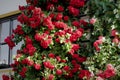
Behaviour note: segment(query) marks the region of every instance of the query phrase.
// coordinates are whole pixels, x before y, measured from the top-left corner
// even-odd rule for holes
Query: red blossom
[[[81,19],[80,22],[80,24],[86,27],[88,25],[88,21],[87,23],[86,21]]]
[[[48,48],[49,44],[47,40],[41,40],[40,44],[44,49]]]
[[[21,71],[18,73],[22,76],[21,77],[25,78],[26,75],[24,74],[27,72],[27,68],[25,67],[23,67]]]
[[[31,38],[29,36],[25,36],[26,44],[32,44],[33,43]]]
[[[78,51],[80,47],[79,44],[72,44],[72,48],[74,51]]]
[[[24,11],[26,9],[25,6],[19,6],[19,10],[22,11]]]
[[[36,70],[40,70],[41,69],[41,65],[36,63],[35,62],[34,67]]]
[[[55,58],[55,55],[53,53],[49,53],[48,56],[51,58]]]
[[[54,75],[52,74],[50,74],[48,78],[48,80],[54,80]]]
[[[70,14],[72,14],[74,16],[78,16],[80,12],[79,9],[75,8],[71,6],[69,6],[68,9]]]
[[[34,55],[35,51],[36,53],[36,48],[31,44],[27,44],[26,47],[28,50],[28,52],[30,56]]]
[[[53,10],[54,9],[54,5],[50,3],[48,3],[46,9],[49,10]]]
[[[20,15],[19,15],[17,19],[21,24],[28,23],[29,19],[28,16],[27,16],[23,13]]]
[[[113,29],[111,32],[111,36],[117,36],[117,30]]]
[[[100,76],[102,78],[108,78],[112,77],[116,75],[116,71],[114,67],[113,68],[112,64],[107,64],[106,69],[105,71],[98,74],[98,76]]]
[[[68,21],[69,19],[69,17],[67,16],[65,16],[63,17],[64,21]]]
[[[73,20],[72,25],[78,28],[80,27],[80,22],[78,21],[74,21]]]
[[[14,30],[13,31],[14,33],[20,35],[24,34],[24,32],[21,25],[17,25],[17,28]]]
[[[61,29],[66,29],[68,27],[67,24],[66,24],[63,22],[55,22],[55,27]]]
[[[8,36],[4,41],[7,43],[11,50],[15,45],[15,44],[12,40],[11,36]]]
[[[31,66],[34,64],[34,61],[32,60],[27,59],[27,63],[30,67]]]
[[[36,41],[40,41],[45,37],[43,36],[38,33],[36,33],[34,37]]]
[[[79,76],[80,79],[83,79],[85,76],[88,80],[90,77],[91,73],[87,70],[81,70]]]
[[[56,16],[56,20],[62,20],[63,15],[60,13],[59,12]]]
[[[9,76],[6,75],[2,75],[2,79],[5,80],[10,80]]]
[[[70,69],[70,67],[68,66],[64,66],[63,69],[68,72]]]
[[[54,29],[54,25],[52,24],[51,17],[46,17],[43,22],[43,25],[48,27],[49,30],[53,30]]]
[[[50,19],[54,19],[55,15],[54,13],[51,13],[48,15],[52,18]]]
[[[41,19],[38,17],[33,17],[29,18],[30,27],[32,28],[36,28],[40,25]]]
[[[62,70],[58,69],[56,71],[57,76],[58,75],[62,75]]]
[[[61,61],[61,57],[60,56],[56,56],[57,61],[60,62]]]
[[[68,3],[72,6],[77,7],[83,7],[85,5],[85,1],[83,0],[70,0],[70,3]]]
[[[57,8],[58,11],[60,12],[64,11],[64,10],[63,6],[60,6],[60,4]]]
[[[118,44],[120,42],[118,37],[115,37],[112,41],[113,43]]]

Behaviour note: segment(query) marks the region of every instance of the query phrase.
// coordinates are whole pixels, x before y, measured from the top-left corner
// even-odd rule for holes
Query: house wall
[[[26,0],[0,0],[0,15],[8,13],[13,11],[18,10],[19,5],[26,5]]]

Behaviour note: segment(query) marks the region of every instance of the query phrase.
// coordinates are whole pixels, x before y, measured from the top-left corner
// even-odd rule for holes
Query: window
[[[8,36],[12,34],[12,30],[15,29],[18,23],[16,19],[17,19],[18,14],[4,18],[0,19],[0,64],[5,64],[10,65],[13,61],[13,57],[16,53],[17,49],[20,49],[20,47],[22,43],[20,43],[15,47],[11,50],[8,46],[4,41],[4,39]]]

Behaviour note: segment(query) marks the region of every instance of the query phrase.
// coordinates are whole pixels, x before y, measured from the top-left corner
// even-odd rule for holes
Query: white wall
[[[3,14],[13,11],[18,10],[18,6],[21,5],[26,5],[26,0],[0,0],[0,15]]]

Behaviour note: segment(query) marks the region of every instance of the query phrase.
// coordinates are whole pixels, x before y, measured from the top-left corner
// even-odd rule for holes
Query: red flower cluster
[[[27,68],[25,67],[23,67],[21,71],[19,73],[23,78],[27,75],[24,74],[27,72]]]
[[[2,79],[5,80],[10,80],[9,76],[6,75],[2,75]]]
[[[14,34],[23,35],[24,33],[24,32],[21,25],[17,25],[17,27],[14,31],[13,29]]]
[[[110,64],[107,64],[106,69],[105,71],[97,75],[104,79],[109,78],[115,76],[116,72],[115,68]]]
[[[12,40],[13,37],[12,36],[8,36],[4,41],[7,43],[11,50],[14,46],[15,46],[15,44]]]
[[[68,3],[72,6],[77,7],[83,7],[85,3],[85,1],[83,0],[70,0],[70,3]]]
[[[80,79],[82,79],[86,77],[86,80],[89,80],[91,73],[87,70],[81,70],[79,76]]]
[[[99,45],[102,44],[103,40],[103,37],[99,37],[99,39],[95,41],[93,45],[97,51],[100,51]]]
[[[39,42],[41,46],[45,49],[49,47],[48,46],[52,43],[52,37],[49,35],[45,33],[41,34],[37,33],[35,35],[35,40]]]

